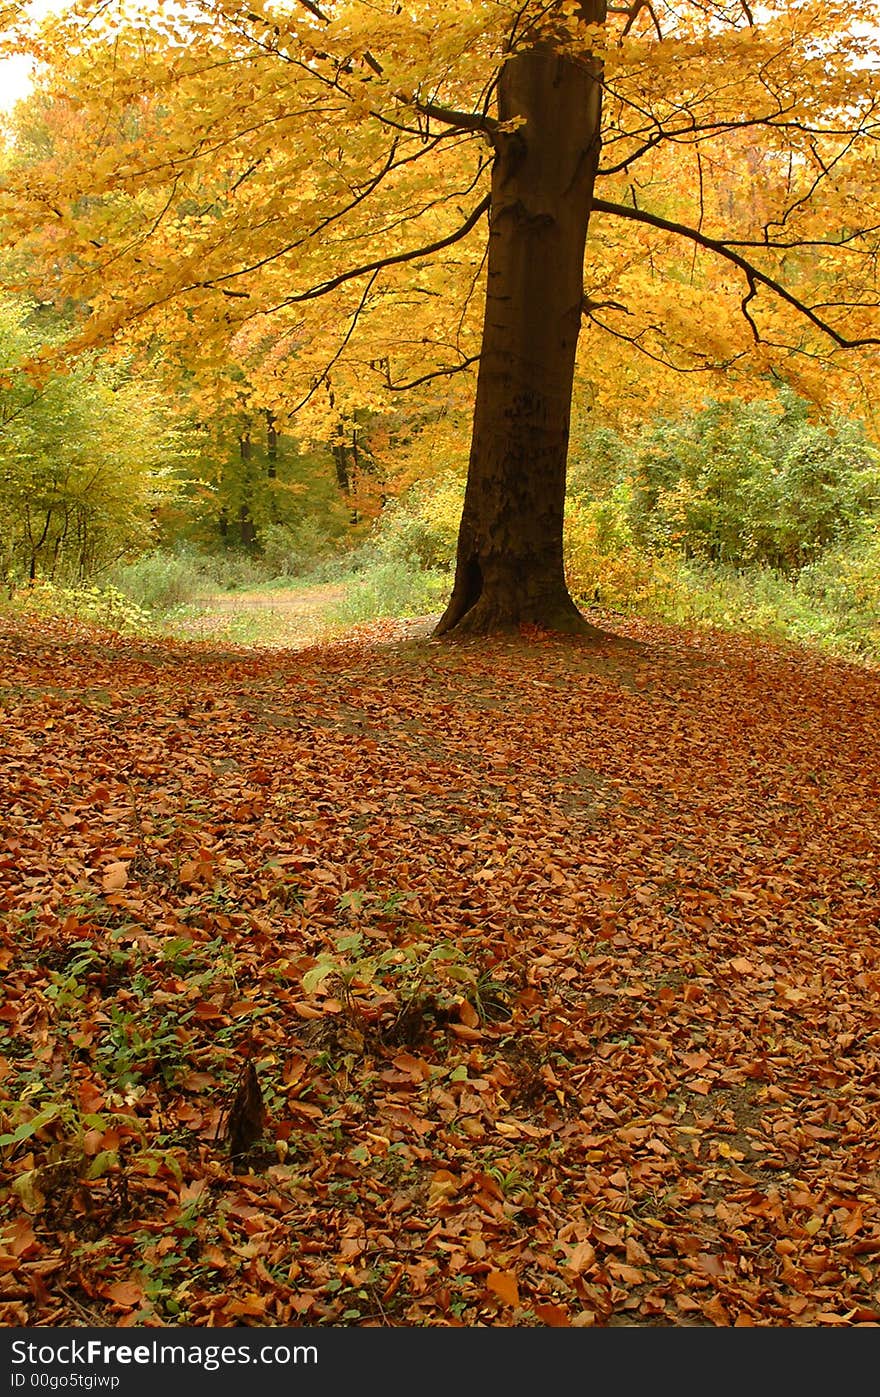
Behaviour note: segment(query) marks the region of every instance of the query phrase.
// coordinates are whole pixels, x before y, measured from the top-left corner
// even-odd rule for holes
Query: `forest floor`
[[[877,1326],[880,1322],[880,672],[741,637],[608,620],[644,647],[626,650],[540,637],[457,646],[387,623],[332,644],[297,650],[123,638],[75,624],[0,619],[0,1153],[0,1325],[675,1326]]]

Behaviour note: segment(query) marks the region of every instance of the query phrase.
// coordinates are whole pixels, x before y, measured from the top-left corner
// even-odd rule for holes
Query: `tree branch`
[[[880,344],[880,337],[865,337],[848,340],[823,319],[810,307],[796,297],[777,281],[756,267],[722,241],[708,236],[689,226],[671,221],[643,210],[598,199],[593,199],[593,211],[639,222],[688,239],[736,265],[746,275],[751,289],[753,282],[762,284],[804,316],[841,348],[852,348]],[[752,299],[750,294],[745,301]]]
[[[414,107],[420,113],[428,118],[458,129],[478,131],[491,137],[497,129],[498,122],[486,113],[473,113],[457,111],[431,102],[424,102],[414,97],[408,99],[401,93],[401,99]]]
[[[372,288],[378,275],[378,270],[374,270],[371,275],[354,313],[349,327],[343,339],[319,377],[314,380],[311,387],[304,397],[300,400],[290,414],[292,418],[309,402],[322,383],[329,381],[330,371],[341,356],[353,334]]]
[[[315,299],[331,292],[347,282],[372,272],[429,256],[459,241],[466,236],[490,207],[491,199],[488,194],[459,228],[452,233],[427,245],[379,259],[342,273],[304,292],[288,297],[265,313],[269,313],[284,306]]]
[[[478,354],[466,358],[459,364],[427,373],[413,380],[402,383],[392,383],[387,375],[385,385],[390,391],[399,392],[406,391],[435,378],[446,376],[450,376],[465,370],[475,363],[479,362],[480,355]]]

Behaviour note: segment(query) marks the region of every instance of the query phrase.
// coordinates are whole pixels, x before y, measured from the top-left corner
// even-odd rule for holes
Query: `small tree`
[[[0,528],[3,572],[11,581],[41,577],[81,580],[102,570],[134,549],[145,547],[151,536],[153,512],[167,487],[170,466],[182,449],[178,434],[172,429],[155,386],[100,367],[84,358],[70,374],[49,376],[37,385],[19,367],[36,354],[44,337],[22,304],[7,300],[0,303]]]

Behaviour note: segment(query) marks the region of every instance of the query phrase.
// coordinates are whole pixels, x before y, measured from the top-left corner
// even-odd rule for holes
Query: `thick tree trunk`
[[[598,60],[574,61],[543,45],[516,53],[504,66],[498,84],[498,116],[501,123],[524,117],[518,129],[497,135],[492,178],[487,294],[467,488],[459,535],[455,582],[450,602],[434,633],[483,634],[532,624],[553,630],[592,632],[569,596],[564,574],[563,533],[566,468],[576,348],[582,315],[584,251],[600,144],[601,114],[601,67]],[[585,0],[580,13],[589,24],[603,21],[606,0]]]

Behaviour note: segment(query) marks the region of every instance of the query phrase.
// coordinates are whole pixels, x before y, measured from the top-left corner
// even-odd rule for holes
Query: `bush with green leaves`
[[[333,544],[319,518],[305,515],[293,521],[286,523],[270,523],[263,526],[260,532],[261,560],[266,573],[274,578],[292,577],[299,576],[315,568],[329,554]]]
[[[803,569],[797,579],[797,591],[800,599],[823,618],[826,635],[844,641],[848,649],[880,657],[880,521],[875,521],[873,528],[864,531],[855,544],[828,551],[816,562]]]
[[[38,383],[21,366],[37,358],[45,344],[61,334],[56,324],[44,328],[25,304],[6,297],[0,303],[0,573],[12,584],[41,577],[64,582],[80,582],[101,572],[120,557],[144,547],[152,537],[154,513],[163,495],[172,489],[173,468],[185,453],[184,440],[157,386],[123,366],[104,366],[95,356],[83,355],[67,373],[51,373]]]
[[[456,475],[446,475],[434,480],[420,483],[400,499],[390,501],[385,507],[376,527],[374,541],[378,554],[385,559],[411,561],[426,570],[444,571],[450,568],[455,558],[459,526],[464,498],[464,481]]]
[[[715,403],[688,418],[656,421],[639,433],[633,444],[628,473],[632,483],[630,516],[635,542],[657,554],[675,550],[690,558],[738,567],[762,566],[793,574],[819,557],[824,549],[854,539],[869,517],[880,509],[880,468],[877,453],[860,424],[839,419],[826,426],[810,421],[808,404],[789,391],[774,400],[749,403]]]

